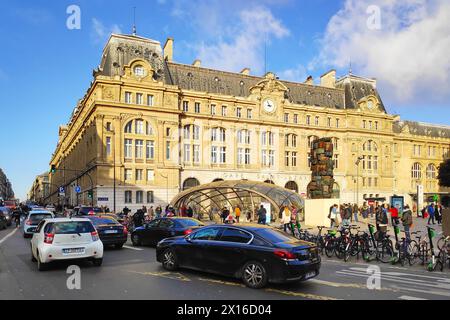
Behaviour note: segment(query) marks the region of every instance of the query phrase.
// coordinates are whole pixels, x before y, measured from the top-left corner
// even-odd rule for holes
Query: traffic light
[[[93,190],[89,190],[88,193],[88,199],[93,199]]]
[[[51,165],[51,171],[50,172],[54,174],[56,171],[56,165]]]

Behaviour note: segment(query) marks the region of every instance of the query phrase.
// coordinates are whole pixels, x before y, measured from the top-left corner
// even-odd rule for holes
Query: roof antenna
[[[264,75],[268,74],[267,73],[267,31],[265,31],[264,38]]]
[[[352,62],[350,58],[349,67],[349,75],[352,75]]]
[[[133,36],[136,36],[137,35],[136,22],[136,7],[133,7],[134,11],[134,17],[133,32]]]

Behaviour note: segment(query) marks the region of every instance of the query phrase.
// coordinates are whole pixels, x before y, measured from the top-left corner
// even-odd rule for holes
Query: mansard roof
[[[430,124],[421,122],[407,121],[399,121],[395,122],[394,121],[393,130],[396,133],[401,133],[407,130],[411,135],[425,136],[439,138],[450,138],[450,126],[438,125]]]
[[[122,35],[112,34],[104,49],[100,66],[94,72],[94,76],[101,75],[113,77],[124,75],[124,67],[136,59],[142,59],[148,62],[155,71],[154,75],[155,79],[164,83],[177,86],[181,89],[241,97],[247,97],[250,93],[250,89],[265,78],[240,73],[236,73],[210,69],[197,66],[175,63],[164,60],[163,53],[160,42],[133,35]],[[387,112],[379,95],[374,80],[349,75],[337,81],[335,88],[309,84],[278,80],[288,88],[285,96],[291,103],[329,108],[344,109],[355,109],[359,108],[358,102],[365,97],[375,95],[380,102],[382,111]]]
[[[182,89],[228,95],[239,97],[247,97],[250,93],[250,89],[266,78],[236,73],[222,71],[170,62],[166,63],[169,75],[166,79],[169,84],[178,86]],[[345,104],[344,99],[343,90],[337,89],[278,80],[287,87],[286,97],[291,103],[333,108],[344,109]]]

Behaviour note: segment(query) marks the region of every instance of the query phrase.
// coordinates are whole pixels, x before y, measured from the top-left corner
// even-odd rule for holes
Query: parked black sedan
[[[165,269],[172,271],[180,267],[213,273],[242,279],[246,286],[257,289],[265,286],[268,282],[279,283],[308,280],[317,276],[321,265],[321,260],[317,249],[314,244],[298,240],[270,227],[261,225],[248,224],[235,226],[225,225],[214,225],[202,228],[185,237],[175,237],[166,239],[158,243],[156,252],[157,261],[161,262]]]
[[[185,236],[197,229],[205,225],[197,219],[176,217],[177,218],[161,218],[153,220],[141,227],[136,228],[131,235],[131,239],[134,246],[147,245],[153,246],[163,239],[176,236]]]
[[[128,237],[128,233],[127,229],[123,225],[113,218],[109,216],[86,216],[87,219],[91,220],[97,231],[100,239],[105,246],[111,245],[118,249],[122,248],[127,241]]]

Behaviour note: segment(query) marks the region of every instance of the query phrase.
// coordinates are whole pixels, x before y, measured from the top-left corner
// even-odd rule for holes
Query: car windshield
[[[118,222],[113,219],[114,218],[100,217],[93,217],[95,218],[90,218],[94,225],[114,225],[118,223]]]
[[[184,227],[202,226],[205,226],[201,222],[194,219],[181,219],[177,221]]]
[[[279,231],[268,228],[260,228],[262,229],[258,229],[254,230],[254,232],[263,238],[274,244],[284,242],[290,242],[294,239],[293,238],[280,232]]]
[[[72,221],[68,222],[62,222],[54,223],[52,229],[52,233],[55,234],[75,234],[90,233],[95,231],[95,230],[91,222],[85,221]]]
[[[31,216],[30,214],[30,219],[33,224],[37,224],[38,223],[44,219],[51,219],[52,217],[52,215],[50,214],[32,214]]]

